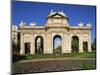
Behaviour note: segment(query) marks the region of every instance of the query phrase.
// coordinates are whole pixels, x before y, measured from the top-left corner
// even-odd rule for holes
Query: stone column
[[[66,53],[71,53],[71,34],[67,33],[66,32],[64,40],[65,44],[65,49]]]
[[[64,37],[63,33],[60,35],[62,39],[61,40],[62,52],[63,53],[65,53],[64,46]]]
[[[54,40],[53,40],[56,33],[52,32],[51,35],[51,47],[52,55],[54,53],[53,46],[53,44]]]
[[[71,53],[71,38],[72,40],[71,34],[68,34],[67,37],[67,43],[66,41],[67,49],[67,53]]]
[[[83,41],[82,34],[79,34],[79,53],[82,52],[83,52]]]
[[[35,53],[34,50],[34,46],[35,48],[34,43],[34,37],[32,33],[31,34],[31,43],[30,50],[30,54],[34,54]]]
[[[45,51],[44,52],[45,54],[49,54],[53,53],[52,48],[52,37],[50,32],[47,32],[47,34],[45,38],[44,44],[45,46],[44,47]]]
[[[25,54],[24,43],[24,34],[22,32],[20,35],[21,39],[20,40],[20,54]]]
[[[43,51],[45,55],[47,48],[47,36],[45,32],[44,41],[44,51]]]
[[[65,32],[62,36],[62,53],[68,53],[67,48],[68,50],[67,45],[67,36]]]
[[[91,47],[91,32],[89,32],[88,39],[88,52],[92,52]]]
[[[51,51],[49,52],[53,54],[53,39],[51,31],[50,34],[50,40],[49,38],[50,42],[50,49]],[[47,41],[48,41],[48,40],[47,39]]]

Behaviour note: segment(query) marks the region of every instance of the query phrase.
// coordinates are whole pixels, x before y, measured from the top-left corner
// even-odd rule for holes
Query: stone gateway
[[[18,32],[20,36],[20,54],[48,54],[59,53],[63,53],[80,52],[91,52],[91,24],[89,23],[85,26],[84,27],[83,23],[79,23],[78,26],[71,26],[69,23],[69,19],[63,11],[59,12],[57,12],[51,11],[47,17],[46,16],[46,21],[45,26],[36,26],[36,23],[33,23],[33,22],[28,25],[26,25],[22,20],[21,23],[19,25],[17,33]],[[56,38],[60,39],[60,44],[59,46],[55,48],[55,42]],[[14,36],[13,33],[12,36]]]

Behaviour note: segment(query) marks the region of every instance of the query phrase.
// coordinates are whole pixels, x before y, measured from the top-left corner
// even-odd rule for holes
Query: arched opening
[[[35,40],[35,53],[38,54],[42,54],[43,52],[43,45],[44,45],[43,41],[43,37],[41,36],[37,36]]]
[[[62,47],[62,38],[58,35],[56,35],[53,39],[53,53],[61,53]]]
[[[83,50],[84,52],[88,52],[88,42],[83,42]]]
[[[79,52],[79,38],[77,36],[73,36],[72,39],[71,45],[72,51],[73,52]]]
[[[30,43],[25,43],[25,54],[30,54]]]

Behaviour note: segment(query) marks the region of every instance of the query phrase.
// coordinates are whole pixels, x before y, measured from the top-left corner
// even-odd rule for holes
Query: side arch
[[[71,46],[72,52],[79,52],[79,40],[78,36],[72,36],[71,41]]]
[[[44,41],[42,36],[37,36],[35,39],[35,54],[43,54],[44,50]]]

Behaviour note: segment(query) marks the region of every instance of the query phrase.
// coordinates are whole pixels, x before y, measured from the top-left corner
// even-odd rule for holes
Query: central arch
[[[42,54],[43,52],[43,48],[44,50],[43,45],[44,45],[43,38],[42,36],[37,36],[35,40],[35,54]]]
[[[62,40],[61,36],[57,35],[55,37],[54,35],[53,42],[53,53],[61,53],[62,49]]]

